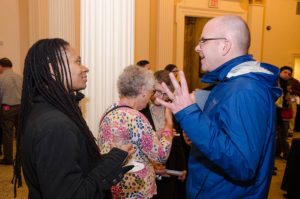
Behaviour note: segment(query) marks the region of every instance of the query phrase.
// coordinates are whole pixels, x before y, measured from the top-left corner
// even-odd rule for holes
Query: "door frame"
[[[184,59],[184,38],[185,18],[186,16],[195,17],[212,18],[218,16],[232,14],[241,16],[246,22],[247,20],[247,12],[243,11],[244,10],[238,11],[228,10],[216,9],[212,9],[201,7],[197,7],[194,5],[186,5],[183,0],[182,2],[177,5],[176,10],[176,22],[177,26],[176,47],[176,64],[181,70],[183,69]]]

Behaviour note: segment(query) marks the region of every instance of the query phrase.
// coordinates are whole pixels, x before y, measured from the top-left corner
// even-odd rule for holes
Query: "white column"
[[[29,44],[30,46],[38,40],[42,38],[47,38],[48,36],[48,28],[49,24],[48,17],[49,19],[48,12],[48,0],[42,0],[44,1],[36,0],[29,0],[28,3],[29,23]]]
[[[158,0],[158,22],[157,35],[158,33],[157,40],[157,64],[156,68],[162,68],[166,65],[172,63],[173,63],[174,38],[173,34],[174,34],[174,21],[175,13],[174,0]]]
[[[85,92],[87,98],[86,113],[87,122],[94,135],[96,135],[98,131],[99,119],[109,105],[118,99],[117,88],[116,90],[117,79],[124,67],[130,64],[133,64],[134,52],[134,0],[81,0],[81,51],[83,63],[87,65],[90,70],[88,78],[88,86]]]
[[[28,0],[29,26],[29,40],[30,46],[38,40],[45,38],[52,38],[57,37],[62,38],[69,42],[73,47],[78,47],[78,41],[76,44],[76,36],[80,33],[75,29],[79,25],[76,16],[76,9],[75,5],[77,4],[79,0]]]
[[[73,0],[49,0],[49,37],[52,38],[58,37],[63,39],[69,42],[71,46],[75,47],[76,45],[75,34],[76,36],[75,25],[75,1]]]

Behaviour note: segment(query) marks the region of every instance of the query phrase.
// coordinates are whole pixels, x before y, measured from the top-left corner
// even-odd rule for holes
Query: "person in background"
[[[2,129],[0,124],[0,156],[4,155],[3,154],[2,149]],[[0,115],[0,120],[2,120],[1,116]],[[1,107],[1,103],[0,105]]]
[[[289,124],[289,131],[288,136],[291,137],[293,136],[293,132],[296,131],[300,131],[300,107],[299,103],[300,89],[300,83],[298,80],[291,76],[288,80],[288,84],[292,86],[291,87],[290,94],[291,94],[293,99],[294,99],[294,103],[292,103],[293,117],[290,121]],[[291,66],[290,68],[292,68]]]
[[[190,148],[191,142],[184,132],[182,132],[182,136],[183,144],[185,152],[185,155],[187,159],[188,159]],[[173,73],[176,79],[178,80],[178,73],[179,71],[177,66],[173,64],[169,64],[165,66],[164,70],[168,71],[169,73]]]
[[[139,61],[135,64],[141,67],[143,67],[149,70],[150,70],[150,62],[147,60],[141,60]]]
[[[187,165],[183,143],[182,130],[174,118],[173,119],[173,131],[176,135],[173,139],[172,144],[171,151],[166,164],[155,164],[156,173],[162,176],[161,180],[157,180],[157,195],[154,196],[153,199],[166,199],[164,198],[173,199],[185,199],[185,181],[187,170]],[[169,77],[169,71],[164,70],[160,70],[153,73],[156,81],[154,88],[154,94],[151,98],[150,106],[149,107],[151,114],[151,118],[154,122],[153,129],[160,131],[164,128],[165,124],[165,107],[158,103],[157,104],[156,98],[162,99],[166,101],[169,100],[167,96],[164,92],[161,83],[164,82],[172,92],[175,90]],[[166,169],[171,170],[179,171],[178,175],[169,175]]]
[[[20,116],[20,127],[18,132],[16,162],[14,170],[14,183],[21,186],[21,165],[29,192],[28,199],[102,199],[111,197],[110,188],[122,179],[124,174],[133,167],[124,167],[124,162],[132,152],[132,145],[124,145],[121,149],[115,148],[105,155],[100,154],[96,141],[92,133],[88,127],[79,109],[77,92],[86,88],[88,68],[82,64],[81,58],[75,49],[70,46],[64,39],[55,38],[53,39],[43,39],[36,42],[29,50],[25,59],[24,76]]]
[[[3,136],[2,131],[1,122],[0,123],[0,156],[4,155],[3,154],[2,147],[2,134]],[[1,120],[2,122],[1,114],[0,115],[0,122]],[[0,75],[2,72],[3,71],[0,71]],[[0,108],[1,106],[1,101],[0,103]]]
[[[164,83],[164,90],[173,102],[168,102],[158,99],[159,103],[171,109],[180,125],[192,142],[192,146],[189,159],[189,171],[187,187],[187,197],[195,199],[204,198],[267,198],[272,174],[275,150],[275,137],[276,131],[275,127],[276,115],[275,102],[281,94],[281,90],[277,86],[277,80],[279,72],[278,68],[269,64],[257,62],[248,53],[250,42],[250,33],[247,25],[241,17],[233,15],[218,16],[210,20],[205,25],[198,44],[195,49],[200,57],[203,70],[208,72],[201,80],[206,83],[219,82],[211,91],[205,104],[203,111],[191,98],[185,77],[182,71],[179,72],[180,86],[171,72],[170,76],[176,92],[171,92]]]
[[[178,78],[178,73],[179,71],[176,65],[172,64],[169,64],[165,66],[164,70],[166,70],[173,73],[176,78]]]
[[[126,67],[119,77],[118,82],[119,101],[111,105],[104,113],[100,122],[100,126],[98,138],[98,145],[102,153],[107,153],[115,145],[126,143],[130,143],[134,146],[135,152],[131,157],[129,161],[133,160],[144,166],[138,170],[134,170],[126,174],[122,181],[112,188],[113,198],[139,198],[144,199],[153,197],[156,193],[155,172],[153,166],[154,163],[164,164],[169,156],[173,137],[172,127],[173,127],[171,111],[166,110],[166,117],[161,119],[166,122],[161,127],[160,131],[154,131],[147,119],[139,110],[143,109],[149,101],[153,93],[153,87],[155,82],[154,77],[151,71],[135,65],[131,65]]]
[[[18,117],[20,109],[21,96],[22,82],[22,76],[16,73],[14,73],[12,69],[13,65],[11,61],[7,58],[2,58],[0,61],[0,102],[1,106],[0,115],[0,123],[2,131],[3,153],[4,154],[3,159],[0,160],[0,164],[9,165],[13,165],[13,148],[14,128],[17,132],[18,128]]]
[[[279,85],[283,92],[282,91],[282,96],[278,99],[276,103],[277,107],[277,127],[278,131],[277,135],[277,149],[276,154],[286,160],[288,155],[289,150],[288,137],[289,122],[292,117],[291,100],[290,101],[291,95],[291,85],[289,85],[289,80],[290,80],[292,76],[293,70],[290,66],[284,66],[280,68],[279,79]],[[282,152],[282,157],[281,155]]]
[[[2,150],[2,131],[1,122],[0,125],[0,155],[1,157],[3,153]],[[2,121],[1,114],[0,115],[0,121]],[[0,70],[0,75],[2,73]],[[1,106],[1,101],[0,103],[0,108]]]
[[[296,108],[294,121],[293,125],[293,129],[291,129],[295,132],[300,132],[300,104],[299,100],[300,96],[300,84],[298,80],[294,79],[295,80],[297,80],[292,83],[292,90],[291,94],[297,96],[296,99],[298,98],[297,102],[297,106]]]
[[[151,118],[151,113],[149,107],[149,103],[147,103],[146,107],[140,110],[139,111],[144,115],[145,115],[152,127],[154,126],[154,123],[152,117]],[[150,64],[148,60],[142,60],[138,61],[136,65],[142,67],[140,68],[145,68],[149,70],[150,70]]]

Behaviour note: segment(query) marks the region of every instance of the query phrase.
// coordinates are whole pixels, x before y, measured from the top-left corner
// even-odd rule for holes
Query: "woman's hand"
[[[194,103],[194,99],[191,98],[187,84],[183,71],[179,71],[179,74],[181,85],[178,83],[173,73],[170,73],[169,75],[173,85],[175,89],[175,92],[171,92],[170,90],[165,83],[162,83],[162,86],[165,92],[172,101],[173,102],[165,102],[165,101],[161,99],[157,99],[158,102],[164,106],[170,109],[174,114],[187,107]]]
[[[166,173],[166,169],[165,165],[157,163],[152,163],[153,166],[156,174],[160,175],[164,177],[169,177],[171,176]]]
[[[130,156],[135,152],[135,150],[132,144],[124,144],[126,145],[115,146],[118,148],[122,150],[127,152],[129,157]]]
[[[185,169],[182,173],[182,175],[178,176],[178,181],[179,179],[182,183],[186,178],[187,171]]]
[[[186,144],[190,146],[192,143],[190,139],[188,137],[185,132],[183,132],[183,136],[184,140],[186,143]]]

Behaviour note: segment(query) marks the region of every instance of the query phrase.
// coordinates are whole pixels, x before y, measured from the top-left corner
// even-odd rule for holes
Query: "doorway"
[[[201,63],[199,55],[195,52],[195,48],[198,43],[204,26],[211,18],[185,16],[184,37],[184,49],[183,68],[187,81],[190,93],[196,89],[201,89],[209,85],[206,84],[201,82],[201,78],[204,74],[204,73],[201,69]]]
[[[300,53],[298,56],[294,56],[294,68],[293,66],[294,71],[293,75],[295,79],[296,79],[300,81]]]

